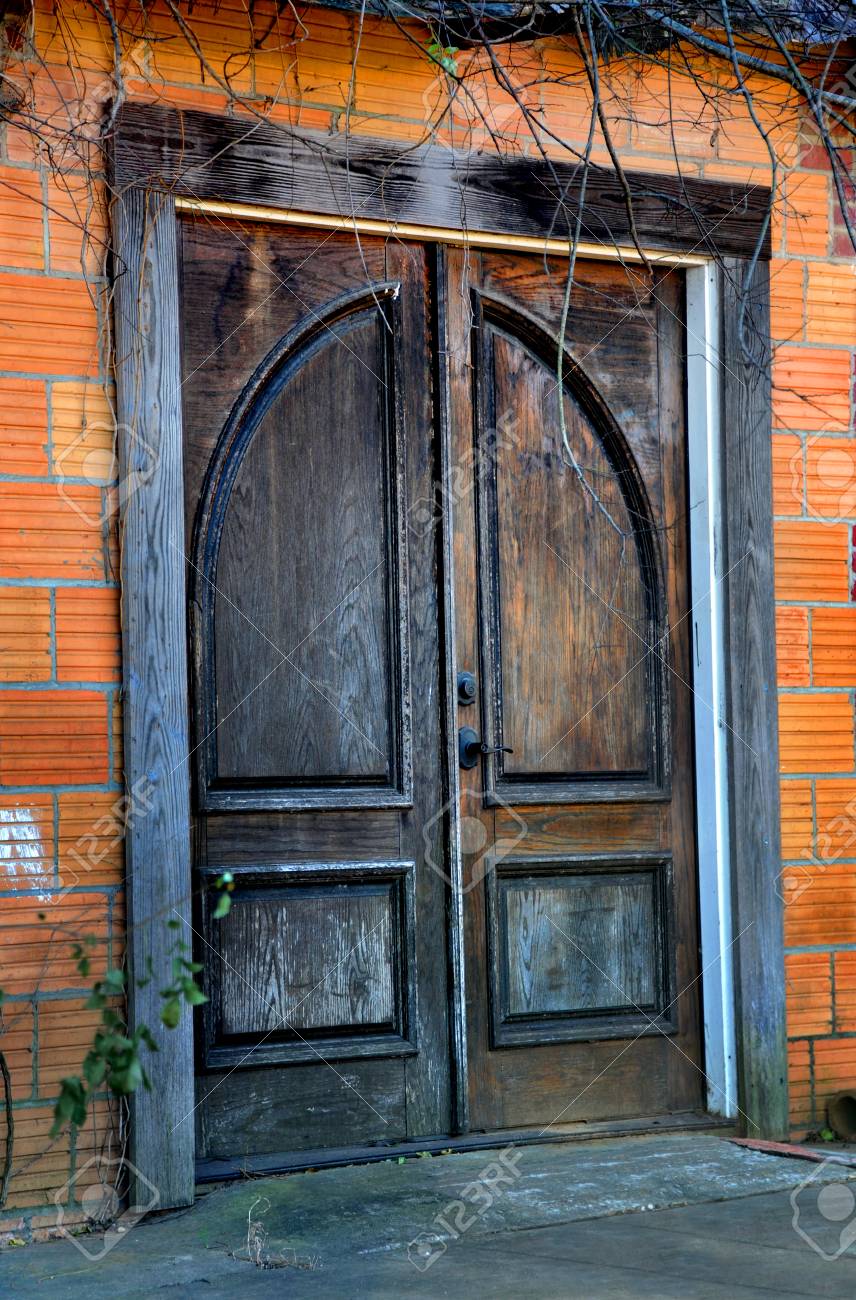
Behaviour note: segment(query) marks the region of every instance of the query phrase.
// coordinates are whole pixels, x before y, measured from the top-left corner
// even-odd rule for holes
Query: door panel
[[[567,264],[513,255],[448,251],[448,346],[452,461],[476,463],[476,492],[454,500],[457,669],[476,673],[477,721],[470,705],[459,710],[459,725],[477,726],[487,751],[473,768],[461,771],[470,1117],[474,1129],[495,1129],[647,1115],[700,1107],[703,1097],[698,1025],[696,908],[689,639],[681,280],[677,273],[658,272],[656,284],[642,271],[578,261],[568,317],[560,413],[557,347]]]
[[[205,940],[209,1001],[205,1009],[206,1066],[288,1063],[320,1059],[415,1054],[415,981],[414,862],[347,862],[235,867],[236,885],[228,915],[218,920],[207,911]]]
[[[206,807],[234,806],[236,795],[245,808],[409,804],[411,797],[407,598],[399,481],[403,457],[403,431],[396,424],[394,349],[387,342],[399,336],[394,284],[347,297],[276,344],[233,409],[208,470],[199,510],[191,598],[200,611],[199,714],[205,719],[206,739],[200,750],[200,793]],[[252,710],[240,708],[246,688],[246,656],[251,650],[258,679]],[[287,652],[289,672],[277,672]]]
[[[486,742],[499,752],[486,758],[487,790],[515,803],[599,799],[605,789],[635,795],[659,793],[662,783],[662,660],[643,653],[661,634],[658,555],[643,488],[623,436],[578,367],[565,383],[564,428],[558,414],[555,340],[536,324],[503,304],[478,294],[476,304],[477,371],[481,404],[478,419],[480,506],[477,520],[482,600],[487,613],[481,632],[486,715],[492,729]]]
[[[522,856],[504,858],[488,878],[488,903],[490,926],[490,999],[493,1015],[491,1036],[492,1046],[630,1036],[648,1029],[653,1019],[663,1031],[674,1027],[662,1008],[669,1005],[671,952],[664,942],[669,929],[665,909],[671,893],[671,859],[658,855],[567,855],[543,861]]]
[[[196,931],[207,996],[198,1031],[199,1154],[218,1156],[399,1140],[451,1130],[443,877],[427,863],[444,864],[439,721],[440,675],[436,567],[433,538],[406,529],[409,509],[432,495],[433,437],[426,259],[423,248],[265,227],[187,220],[181,223],[186,504],[195,759]],[[215,920],[212,879],[228,868],[236,879],[228,916]]]

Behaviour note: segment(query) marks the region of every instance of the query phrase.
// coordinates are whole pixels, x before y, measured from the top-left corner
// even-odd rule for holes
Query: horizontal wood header
[[[582,169],[576,164],[450,150],[434,145],[418,146],[365,136],[334,136],[159,105],[124,104],[117,117],[112,156],[113,184],[120,191],[135,185],[167,190],[189,199],[236,203],[337,217],[362,218],[441,229],[461,228],[507,236],[562,239],[575,230]],[[627,171],[637,237],[645,248],[750,257],[761,239],[760,257],[771,256],[769,229],[765,230],[770,189]],[[615,172],[593,167],[588,174],[581,238],[584,242],[626,245],[632,242],[624,190]]]

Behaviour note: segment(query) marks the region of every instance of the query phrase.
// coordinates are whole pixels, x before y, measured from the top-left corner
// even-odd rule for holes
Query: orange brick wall
[[[827,1100],[839,1090],[856,1086],[856,760],[854,749],[854,690],[856,686],[856,446],[854,420],[856,321],[856,264],[831,192],[830,174],[822,151],[803,138],[787,185],[794,207],[778,225],[774,268],[774,510],[776,518],[776,590],[782,786],[783,876],[792,1124],[797,1135],[825,1126]]]
[[[18,1172],[0,1230],[20,1234],[51,1223],[54,1192],[111,1134],[105,1101],[77,1139],[47,1143],[50,1112],[61,1074],[78,1069],[92,1024],[64,937],[85,930],[103,939],[95,967],[121,942],[121,854],[113,844],[87,879],[73,879],[68,869],[77,838],[89,834],[121,792],[118,591],[110,495],[112,426],[105,343],[103,192],[84,168],[88,149],[57,151],[64,174],[55,176],[25,130],[10,125],[0,141],[0,864],[0,985],[8,990],[0,1038],[14,1074]],[[786,171],[786,197],[774,222],[773,327],[776,344],[774,435],[784,854],[791,887],[786,908],[793,1121],[797,1132],[819,1125],[829,1093],[856,1082],[856,837],[848,830],[856,808],[856,762],[854,758],[856,453],[853,412],[856,287],[852,258],[835,215],[830,180],[815,143],[781,88],[755,82]],[[389,25],[367,20],[359,36],[353,19],[324,9],[301,9],[302,26],[261,3],[251,10],[260,48],[247,57],[247,7],[239,0],[202,0],[186,10],[205,58],[204,68],[165,9],[128,2],[122,11],[123,69],[129,96],[225,111],[223,76],[277,122],[331,131],[352,130],[418,141],[444,101],[443,90],[423,56]],[[608,111],[626,167],[673,172],[675,147],[686,175],[768,183],[766,148],[744,113],[717,121],[715,101],[675,74],[670,90],[661,71],[615,68],[608,74]],[[95,5],[38,0],[35,41],[45,67],[22,59],[7,70],[32,86],[39,117],[58,132],[73,119],[81,124],[97,119],[110,92],[111,42]],[[544,127],[543,147],[561,153],[550,132],[581,146],[589,128],[583,76],[572,55],[555,40],[501,54]],[[487,79],[473,86],[508,148],[529,151],[518,108]],[[487,131],[453,116],[436,133],[465,147],[492,147]],[[537,84],[544,72],[565,78],[563,86]],[[414,24],[412,32],[423,46],[431,37]],[[599,137],[595,157],[608,161]]]

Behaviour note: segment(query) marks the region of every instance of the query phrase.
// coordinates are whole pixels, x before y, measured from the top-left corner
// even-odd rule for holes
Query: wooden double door
[[[208,999],[197,1024],[199,1152],[207,1158],[350,1147],[474,1131],[532,1128],[691,1111],[702,1106],[695,853],[685,429],[683,291],[680,273],[581,261],[565,304],[566,261],[182,216],[183,382],[197,944]],[[216,879],[229,870],[235,879],[228,915],[215,919]],[[563,315],[562,406],[558,377]]]

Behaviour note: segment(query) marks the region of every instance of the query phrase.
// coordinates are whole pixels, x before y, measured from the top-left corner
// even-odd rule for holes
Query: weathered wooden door
[[[477,761],[460,771],[470,1126],[488,1130],[654,1115],[700,1108],[703,1094],[700,1055],[687,524],[682,293],[679,274],[579,261],[573,292],[566,306],[567,263],[517,255],[448,252],[447,326],[452,464],[473,463],[473,489],[454,502],[457,668],[475,677],[474,704],[460,706],[458,722],[478,733]],[[563,410],[558,403],[558,346],[564,315]]]
[[[436,259],[418,244],[185,219],[181,223],[186,520],[192,696],[197,947],[209,997],[197,1033],[199,1154],[211,1157],[349,1146],[447,1134],[468,1122],[451,1082],[468,1098],[470,1128],[488,1130],[688,1110],[700,1104],[692,770],[689,648],[681,284],[677,273],[648,274],[581,262],[567,320],[564,420],[555,393],[565,263],[451,249]],[[229,915],[215,920],[213,881],[227,869],[236,879]],[[464,849],[462,900],[453,899],[456,842]],[[441,519],[454,526],[454,554],[443,554]]]
[[[209,1157],[392,1141],[450,1128],[444,881],[424,861],[442,858],[439,624],[433,536],[407,527],[409,514],[431,495],[434,470],[426,255],[422,247],[263,227],[184,221],[181,232],[185,454],[193,723],[198,945],[209,999],[198,1034],[198,1150]],[[210,882],[226,868],[236,877],[229,915],[213,920]]]

